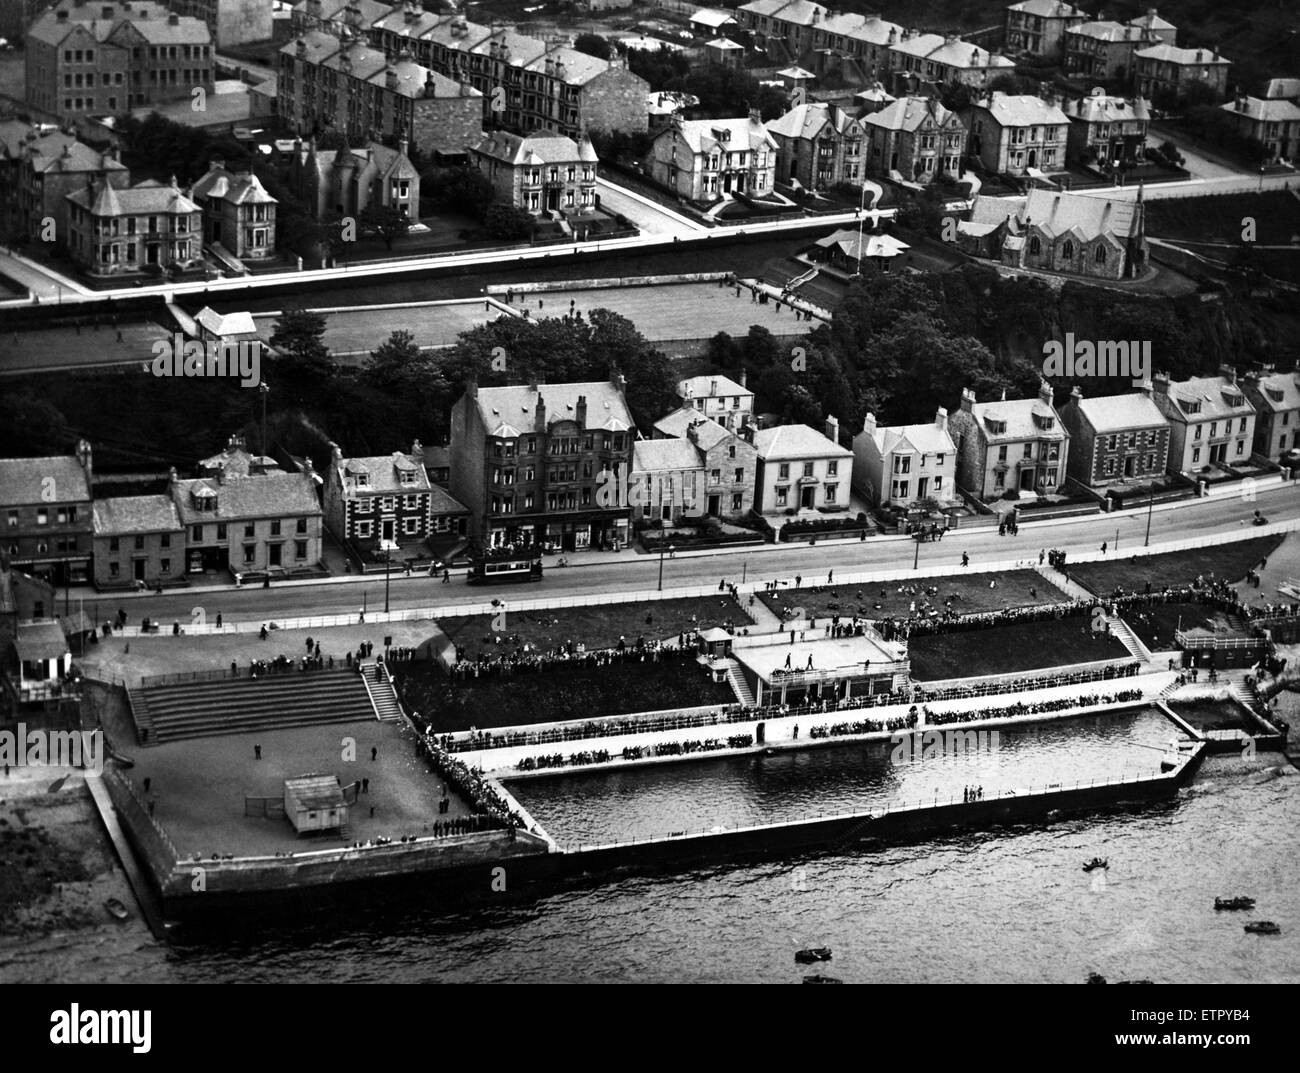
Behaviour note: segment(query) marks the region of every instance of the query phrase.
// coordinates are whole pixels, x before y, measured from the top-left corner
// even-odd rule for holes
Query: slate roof
[[[828,14],[828,10],[820,5],[806,0],[754,0],[741,6],[737,10],[748,11],[761,16],[775,17],[781,21],[804,25],[813,25]]]
[[[545,401],[547,425],[563,420],[577,421],[576,407],[579,396],[585,396],[587,401],[586,431],[628,431],[634,425],[623,394],[611,382],[579,382],[478,388],[477,404],[480,416],[489,435],[511,437],[530,432],[535,428],[538,397]]]
[[[1043,17],[1080,17],[1085,18],[1087,13],[1060,0],[1021,0],[1021,2],[1009,6],[1007,10],[1026,13]]]
[[[33,505],[48,501],[42,493],[49,486],[44,483],[48,477],[53,480],[54,502],[61,503],[90,500],[91,496],[85,470],[74,456],[56,456],[31,458],[0,459],[0,506]]]
[[[0,121],[0,158],[14,160],[25,159],[32,171],[41,174],[99,172],[124,172],[128,170],[121,163],[81,142],[71,135],[60,131],[40,132],[30,124],[14,120]]]
[[[180,480],[174,484],[173,498],[182,521],[186,525],[198,523],[293,516],[319,516],[321,512],[312,481],[297,473],[276,472],[257,476],[234,476],[221,483],[216,477]],[[194,505],[193,494],[203,488],[209,489],[216,495],[216,510],[200,512]]]
[[[680,380],[677,385],[677,393],[680,398],[687,399],[716,397],[721,398],[739,396],[753,396],[754,392],[728,377],[719,375],[701,375]],[[711,390],[714,385],[718,387],[716,391]]]
[[[1108,42],[1134,42],[1147,40],[1149,35],[1141,28],[1131,24],[1124,25],[1112,20],[1094,20],[1066,29],[1067,35],[1073,34],[1093,40]]]
[[[906,96],[896,100],[879,111],[865,116],[863,122],[867,124],[889,130],[914,132],[933,114],[934,121],[939,125],[946,123],[953,113],[936,100],[918,97]],[[929,110],[933,103],[933,113]]]
[[[996,67],[1013,68],[1015,63],[1011,60],[962,40],[931,33],[923,33],[889,46],[892,50],[931,62],[961,69]]]
[[[1166,43],[1161,43],[1135,51],[1135,57],[1169,62],[1180,65],[1199,65],[1216,64],[1226,66],[1231,62],[1211,49],[1196,49],[1179,47]]]
[[[1022,229],[1032,224],[1051,237],[1074,231],[1084,243],[1100,235],[1109,234],[1119,239],[1137,236],[1141,227],[1141,215],[1135,202],[1105,199],[1042,188],[1031,190],[1017,219]]]
[[[1152,400],[1143,394],[1132,393],[1090,398],[1086,397],[1074,400],[1078,410],[1096,432],[1110,432],[1166,424],[1166,419]]]
[[[525,136],[503,131],[496,131],[485,136],[474,148],[475,152],[506,163],[512,166],[525,165],[566,164],[578,161],[595,163],[597,159],[595,151],[588,137],[584,136],[581,143],[562,135],[538,133]]]
[[[633,448],[632,472],[674,471],[697,469],[704,465],[697,447],[687,439],[668,438],[636,441]]]
[[[468,509],[438,485],[431,485],[429,490],[431,509],[434,514],[469,514]]]
[[[244,311],[227,314],[221,314],[206,306],[194,317],[197,324],[217,336],[246,335],[256,335],[257,329],[251,313]]]
[[[699,24],[716,29],[728,24],[736,23],[732,12],[716,9],[702,8],[696,10],[690,17],[690,22]]]
[[[694,154],[706,153],[724,146],[730,151],[737,151],[741,149],[776,148],[777,144],[765,126],[747,118],[740,118],[684,121],[679,127],[669,126],[658,136],[662,137],[676,130]],[[719,136],[724,130],[730,134],[730,140],[725,144]]]
[[[141,496],[115,497],[95,500],[93,506],[93,530],[96,536],[118,536],[122,535],[180,531],[182,527],[174,502],[168,495],[145,495]]]
[[[19,624],[13,645],[19,659],[23,661],[34,661],[60,658],[70,650],[61,625],[56,622],[39,622],[37,623]]]
[[[1234,385],[1224,376],[1188,378],[1187,380],[1169,383],[1168,397],[1177,404],[1177,412],[1189,421],[1195,422],[1219,418],[1251,415],[1256,411],[1246,396],[1241,384]],[[1233,392],[1240,396],[1242,402],[1237,405],[1229,404],[1224,391]],[[1190,400],[1199,400],[1201,404],[1199,411],[1190,412],[1185,403]]]
[[[849,259],[858,259],[860,249],[862,258],[881,257],[894,257],[911,246],[886,234],[865,233],[860,238],[857,229],[843,229],[817,241],[816,245],[824,249],[839,248]]]
[[[939,428],[934,422],[901,426],[877,426],[871,437],[882,457],[890,453],[910,446],[917,454],[956,454],[956,447],[947,428]]]
[[[94,185],[67,195],[68,199],[82,207],[89,209],[94,216],[103,217],[155,214],[188,214],[201,212],[199,206],[185,196],[175,186],[166,186],[149,180],[133,187],[117,189],[102,181]]]
[[[1148,102],[1141,98],[1124,98],[1103,94],[1094,94],[1067,102],[1063,110],[1069,118],[1091,123],[1110,123],[1134,120],[1149,120],[1150,116]]]
[[[878,17],[871,17],[858,13],[842,13],[823,20],[816,24],[817,30],[829,35],[838,35],[871,44],[879,45],[888,44],[891,31],[895,36],[895,41],[902,37],[903,27]]]
[[[416,494],[428,491],[431,486],[425,468],[410,456],[401,452],[395,452],[391,455],[345,458],[341,465],[341,481],[345,496],[352,498],[368,495]],[[413,483],[402,483],[398,472],[412,473]],[[369,480],[365,485],[357,484],[356,475],[360,473],[368,474]]]
[[[1256,122],[1294,122],[1300,119],[1300,106],[1288,99],[1262,99],[1254,97],[1246,97],[1242,108],[1234,100],[1220,106],[1222,110],[1233,114],[1242,115]]]
[[[130,12],[112,0],[98,0],[80,5],[65,0],[31,23],[28,34],[37,40],[52,45],[59,45],[74,29],[81,28],[91,33],[97,41],[103,42],[123,26],[133,27],[149,44],[212,44],[211,34],[205,22],[193,17],[181,16],[176,26],[170,23],[170,12],[164,5],[132,2]],[[106,5],[114,8],[113,18],[103,19],[103,9]],[[60,22],[57,13],[60,9],[67,12],[66,18]]]
[[[830,457],[852,457],[851,451],[833,442],[820,432],[806,425],[783,425],[756,431],[753,444],[762,460],[769,461]]]
[[[779,118],[769,121],[766,126],[772,133],[799,139],[812,139],[818,136],[828,125],[837,132],[843,134],[850,131],[860,132],[860,125],[853,115],[834,105],[824,102],[812,102],[794,107]]]
[[[1034,95],[1010,95],[995,91],[990,98],[972,103],[972,107],[987,111],[994,122],[1003,127],[1058,125],[1063,126],[1068,125],[1068,117],[1058,106]]]
[[[1292,372],[1264,375],[1259,378],[1257,408],[1264,406],[1273,411],[1291,410],[1300,409],[1300,374]]]
[[[1159,17],[1155,9],[1150,9],[1148,12],[1129,21],[1127,25],[1153,31],[1160,30],[1175,30],[1175,25],[1160,17]]]
[[[226,201],[232,204],[278,204],[277,200],[266,191],[256,176],[252,172],[240,173],[233,172],[223,166],[210,166],[209,171],[193,184],[189,193],[190,198],[209,198]]]
[[[701,412],[690,406],[683,405],[656,421],[653,427],[657,432],[670,437],[685,437],[686,431],[694,422],[708,420],[702,417]]]
[[[1055,411],[1038,396],[1031,399],[1013,400],[1002,400],[972,404],[971,413],[988,443],[1000,443],[1010,441],[1032,439],[1065,439],[1066,433]],[[1041,430],[1035,423],[1034,416],[1050,417],[1055,420],[1052,430]],[[991,432],[990,422],[1006,421],[1006,432],[1000,433]]]

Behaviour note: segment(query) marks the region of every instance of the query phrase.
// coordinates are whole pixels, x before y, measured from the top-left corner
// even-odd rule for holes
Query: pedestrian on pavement
[[[260,760],[262,757],[262,752],[260,744],[255,744],[254,748],[255,750],[255,760]]]
[[[377,761],[377,747],[372,747],[371,752],[371,758],[372,762]]]
[[[1100,549],[1103,554],[1107,553],[1108,542],[1104,541]]]
[[[961,563],[962,567],[967,567],[969,564],[969,558],[968,554],[964,551],[961,557]]]
[[[833,583],[833,570],[829,570],[827,578],[827,584]]]
[[[1039,565],[1043,565],[1045,558],[1045,549],[1040,549],[1039,558]]]
[[[359,623],[364,625],[365,619],[365,613],[363,609],[359,609]]]
[[[369,788],[369,781],[368,777],[364,777],[362,780],[361,792],[364,794],[368,794]]]
[[[218,629],[223,629],[223,621],[222,614],[218,613],[216,620],[216,625]]]

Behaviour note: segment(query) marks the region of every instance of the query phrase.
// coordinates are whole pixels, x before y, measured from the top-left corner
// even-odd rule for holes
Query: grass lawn
[[[1213,628],[1216,624],[1221,628],[1226,625],[1235,628],[1241,628],[1242,624],[1235,616],[1229,616],[1212,608],[1194,603],[1172,603],[1145,609],[1131,608],[1122,615],[1123,619],[1144,644],[1154,651],[1166,651],[1175,648],[1174,633],[1177,628],[1187,629],[1196,627]],[[1242,636],[1248,636],[1248,631],[1242,630]]]
[[[703,668],[692,662],[649,663],[597,668],[585,667],[519,675],[507,678],[487,677],[455,683],[434,667],[399,665],[398,675],[406,708],[432,720],[437,732],[465,731],[472,726],[481,729],[594,718],[674,708],[735,702],[735,696],[729,685],[714,683]]]
[[[915,637],[909,640],[912,678],[918,682],[1033,670],[1127,656],[1129,652],[1117,638],[1092,631],[1087,615],[1058,620],[1020,623],[966,632]]]
[[[1004,573],[978,573],[953,577],[923,578],[904,583],[890,582],[846,586],[810,586],[758,593],[759,599],[778,616],[790,607],[803,608],[804,614],[821,618],[836,614],[849,615],[857,614],[867,618],[908,617],[914,600],[919,611],[926,602],[941,608],[949,596],[957,596],[954,606],[961,613],[984,612],[1008,608],[1067,602],[1070,598],[1031,569]],[[926,590],[938,587],[938,595],[926,597]],[[995,580],[998,584],[991,588],[989,582]]]
[[[1066,571],[1072,579],[1099,595],[1111,595],[1120,587],[1131,592],[1143,591],[1147,582],[1157,591],[1166,585],[1177,587],[1189,584],[1199,575],[1237,582],[1262,559],[1272,554],[1285,538],[1282,534],[1161,555],[1132,558],[1125,561],[1066,564]]]
[[[445,618],[438,623],[450,639],[465,649],[465,655],[472,660],[481,652],[492,656],[501,655],[504,646],[510,651],[528,642],[545,651],[566,642],[583,643],[588,649],[616,647],[621,636],[632,646],[638,638],[677,641],[679,634],[731,623],[748,626],[753,620],[729,594],[713,597],[512,612],[509,597],[503,599],[505,622],[498,622],[499,615]]]

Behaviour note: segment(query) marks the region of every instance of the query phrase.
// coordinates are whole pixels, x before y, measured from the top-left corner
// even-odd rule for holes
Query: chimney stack
[[[1237,372],[1234,366],[1224,364],[1219,367],[1219,374],[1229,381],[1231,384],[1235,385],[1237,381]]]
[[[1039,398],[1048,405],[1052,406],[1053,393],[1050,385],[1045,379],[1040,382]]]
[[[948,425],[948,412],[945,408],[941,407],[936,410],[935,427],[941,431],[947,431]]]
[[[873,436],[877,427],[875,415],[871,412],[867,412],[864,417],[862,431],[869,436]]]
[[[839,447],[839,419],[833,414],[827,417],[825,425],[825,436]]]
[[[962,392],[960,407],[961,411],[970,413],[975,403],[975,394],[971,388],[964,388]]]

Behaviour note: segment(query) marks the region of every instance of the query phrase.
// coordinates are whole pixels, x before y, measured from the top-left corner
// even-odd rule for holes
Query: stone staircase
[[[1113,635],[1120,640],[1134,657],[1144,663],[1151,663],[1153,654],[1118,615],[1113,615],[1106,618]]]
[[[752,707],[756,705],[756,699],[737,663],[733,660],[727,659],[727,672],[728,680],[739,702],[746,707]]]
[[[365,672],[363,676],[378,721],[392,722],[401,720],[404,714],[387,665],[372,661],[363,665]],[[376,681],[374,667],[380,667],[378,682]]]
[[[1096,599],[1095,595],[1077,583],[1068,579],[1064,572],[1044,563],[1035,567],[1036,572],[1046,580],[1073,599],[1079,599],[1089,601]]]

